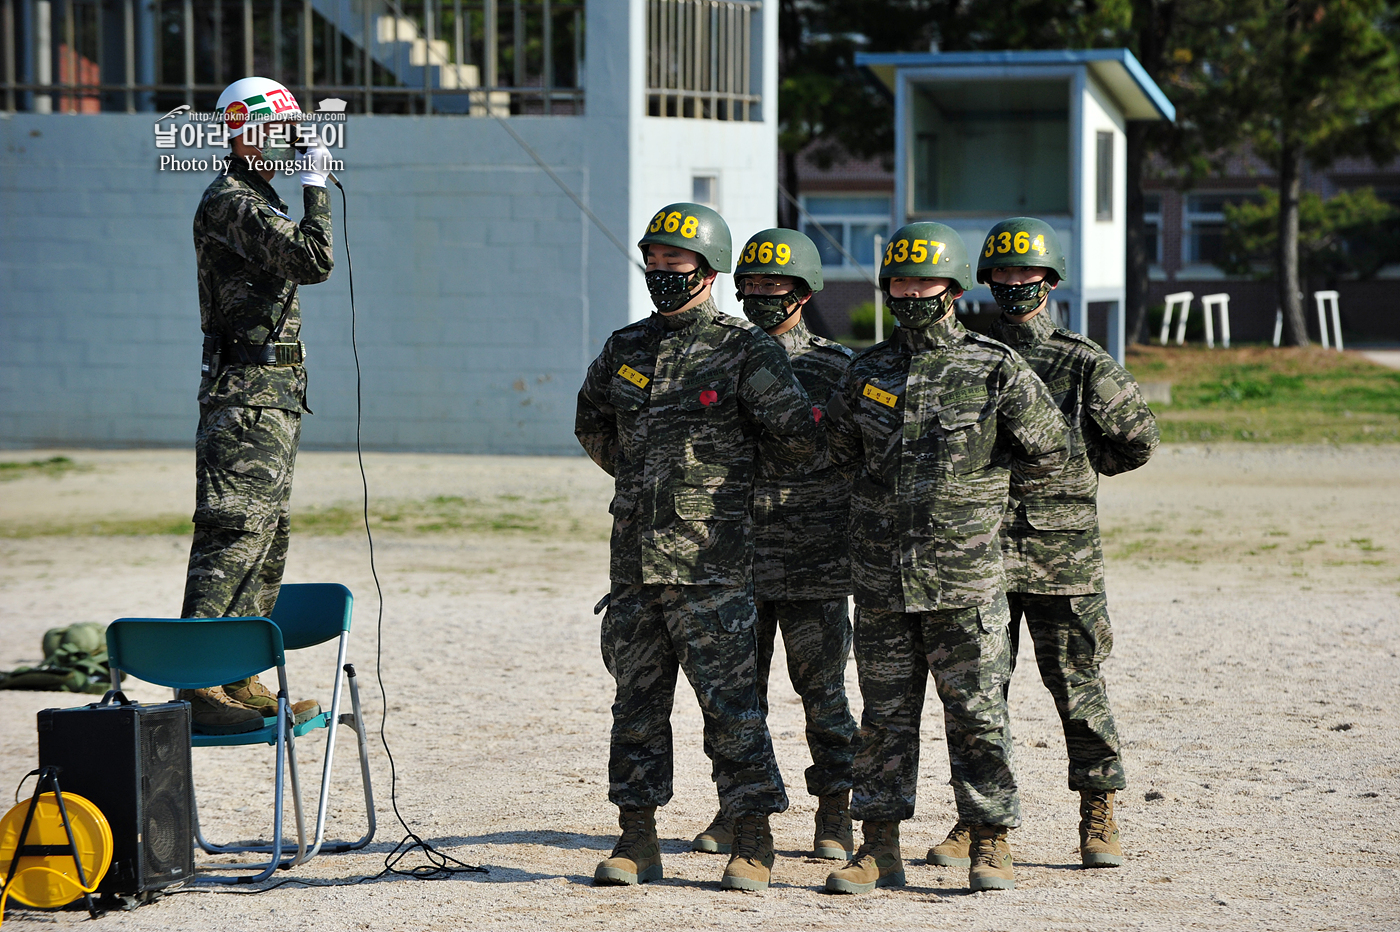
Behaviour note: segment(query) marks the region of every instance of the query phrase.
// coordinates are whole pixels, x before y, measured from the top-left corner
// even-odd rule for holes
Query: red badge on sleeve
[[[813,405],[812,411],[815,421],[819,424],[822,417],[822,412],[819,407]]]
[[[708,406],[714,403],[718,400],[718,393],[713,390],[704,390],[699,393],[699,400],[703,406]]]

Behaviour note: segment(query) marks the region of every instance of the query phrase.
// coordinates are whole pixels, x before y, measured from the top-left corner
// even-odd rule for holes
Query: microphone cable
[[[469,864],[442,852],[411,829],[400,812],[396,796],[397,778],[396,765],[386,737],[387,695],[382,676],[384,597],[376,565],[374,543],[369,517],[369,493],[362,446],[362,373],[357,341],[357,320],[351,251],[348,235],[348,202],[344,187],[332,172],[327,177],[339,190],[341,195],[351,314],[351,340],[355,369],[356,427],[355,432],[357,461],[362,483],[362,515],[368,546],[370,567],[378,601],[376,629],[376,678],[381,694],[381,719],[379,737],[390,766],[391,788],[390,796],[393,813],[406,835],[385,857],[384,868],[378,874],[337,881],[321,881],[290,878],[253,890],[188,889],[172,891],[168,894],[205,893],[219,895],[257,895],[291,884],[313,887],[352,886],[374,881],[390,875],[422,880],[437,880],[463,874],[487,874],[489,868]],[[398,866],[404,859],[416,851],[428,862],[405,867]],[[240,878],[240,882],[252,882],[249,878]]]

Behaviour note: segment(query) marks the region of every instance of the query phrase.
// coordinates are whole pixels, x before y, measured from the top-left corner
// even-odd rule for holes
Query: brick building
[[[1149,307],[1161,305],[1167,293],[1189,291],[1197,295],[1192,308],[1198,313],[1200,295],[1229,293],[1233,340],[1240,343],[1271,340],[1277,308],[1276,286],[1272,278],[1263,280],[1228,275],[1212,263],[1220,252],[1225,205],[1258,196],[1260,186],[1271,186],[1275,179],[1265,164],[1244,156],[1228,163],[1225,172],[1182,190],[1163,164],[1153,166],[1154,177],[1145,183],[1149,237]],[[893,168],[878,160],[843,159],[823,168],[809,152],[798,158],[797,182],[781,174],[784,185],[796,194],[811,217],[821,222],[872,275],[871,244],[875,232],[887,237],[894,189]],[[1349,342],[1400,342],[1400,297],[1393,283],[1400,278],[1400,265],[1391,265],[1370,280],[1307,283],[1303,307],[1313,340],[1318,336],[1313,290],[1334,288],[1339,292],[1343,333]],[[816,328],[836,336],[848,334],[850,309],[873,298],[870,282],[804,217],[803,227],[821,249],[827,277],[826,289],[812,301]],[[1345,190],[1371,186],[1382,199],[1400,208],[1400,160],[1381,168],[1364,159],[1343,159],[1325,171],[1307,172],[1304,187],[1327,198]],[[1144,336],[1154,340],[1157,336],[1144,326]]]

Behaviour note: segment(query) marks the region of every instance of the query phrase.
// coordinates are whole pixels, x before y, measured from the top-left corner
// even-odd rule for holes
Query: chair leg
[[[364,847],[373,839],[377,826],[368,755],[368,743],[358,687],[357,677],[353,665],[347,665],[346,670],[351,696],[359,754],[362,784],[367,818],[367,832],[360,840],[349,844],[337,846],[335,850],[339,851],[354,850]]]
[[[257,883],[267,879],[283,864],[291,865],[294,860],[283,861],[283,830],[285,777],[284,771],[287,765],[288,750],[291,735],[289,725],[290,716],[285,690],[278,697],[276,764],[274,787],[274,827],[272,844],[269,850],[271,855],[268,861],[251,864],[230,864],[210,865],[222,869],[260,869],[260,873],[253,876],[204,876],[197,878],[204,881],[227,884]]]
[[[290,773],[293,805],[297,831],[297,848],[295,857],[291,860],[291,867],[300,864],[308,859],[306,842],[305,821],[301,797],[298,770],[295,751],[295,734],[289,708],[287,712],[286,730],[288,758]]]

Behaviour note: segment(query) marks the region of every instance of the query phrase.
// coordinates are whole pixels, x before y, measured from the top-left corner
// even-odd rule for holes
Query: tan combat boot
[[[655,807],[640,809],[622,809],[619,813],[619,823],[622,833],[610,857],[600,862],[595,870],[594,883],[598,885],[633,885],[663,879],[663,870],[655,820]]]
[[[718,811],[715,816],[710,826],[695,837],[692,842],[692,850],[700,852],[730,854],[734,838],[734,820],[726,815],[723,811]]]
[[[822,859],[849,860],[854,850],[853,829],[850,811],[850,791],[844,791],[840,793],[819,797],[819,805],[815,816],[814,857]]]
[[[256,676],[224,685],[223,690],[231,699],[244,705],[259,710],[264,717],[272,718],[276,716],[277,704],[277,695],[265,687]],[[304,700],[289,704],[295,724],[301,724],[320,714],[322,709],[315,700]]]
[[[721,878],[721,888],[754,891],[763,891],[768,888],[775,856],[768,813],[749,813],[735,817],[731,858]]]
[[[971,829],[959,820],[951,829],[944,840],[927,851],[927,863],[949,867],[970,867]]]
[[[1080,847],[1082,864],[1086,867],[1114,867],[1123,865],[1123,858],[1119,831],[1114,816],[1114,791],[1081,791]]]
[[[825,887],[828,892],[853,894],[870,892],[878,886],[904,886],[905,876],[900,849],[898,821],[865,820],[863,824],[863,842],[850,865],[829,874]]]
[[[976,825],[971,830],[969,885],[972,891],[999,889],[1015,889],[1013,863],[1007,839],[1008,829],[993,825]]]
[[[197,733],[213,735],[228,735],[248,733],[263,728],[263,717],[260,711],[233,700],[225,692],[221,686],[202,689],[182,690],[179,694],[179,699],[190,703],[192,730]]]

